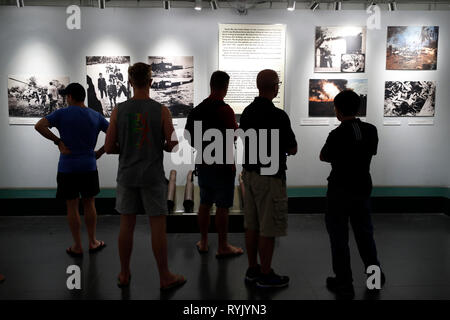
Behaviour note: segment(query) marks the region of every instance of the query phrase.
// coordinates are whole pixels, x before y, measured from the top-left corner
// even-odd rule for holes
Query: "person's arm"
[[[228,106],[224,114],[224,119],[225,127],[228,129],[232,129],[237,130],[239,126],[238,125],[236,121],[236,117],[234,112],[232,108]]]
[[[100,130],[104,132],[106,134],[109,126],[109,123],[99,112],[100,126]],[[104,144],[101,148],[96,151],[95,150],[95,154],[97,161],[105,152]]]
[[[372,144],[372,155],[376,155],[377,154],[378,144],[379,140],[376,127],[374,127],[373,137]]]
[[[185,128],[183,134],[185,140],[193,147],[195,139],[194,138],[194,110],[191,110],[188,115],[186,122]]]
[[[62,154],[66,155],[71,153],[70,151],[65,145],[61,139],[54,134],[53,133],[50,129],[51,125],[48,119],[44,117],[44,118],[41,119],[36,123],[35,128],[41,135],[47,139],[52,141],[55,145],[57,145],[59,149]]]
[[[286,153],[289,155],[296,155],[298,151],[298,143],[297,143],[295,135],[292,129],[290,120],[286,113],[286,118],[284,128],[281,130],[285,130],[285,134],[286,144]]]
[[[287,153],[289,155],[296,155],[298,151],[298,147],[297,145],[294,147],[288,148]]]
[[[118,108],[116,107],[113,111],[110,118],[110,121],[106,134],[104,149],[107,154],[119,154],[120,150],[119,151],[118,138],[117,117],[117,112]]]
[[[325,144],[322,149],[319,157],[321,161],[326,162],[330,162],[333,160],[334,154],[333,150],[334,146],[333,137],[333,132],[331,132],[328,137]]]
[[[102,146],[101,148],[96,151],[95,152],[95,156],[97,161],[105,152],[105,146]]]
[[[237,130],[239,127],[236,121],[236,117],[234,112],[232,108],[227,105],[224,110],[224,111],[221,116],[222,116],[224,123],[224,125],[226,129],[230,129]],[[237,136],[235,136],[233,141],[237,141]]]
[[[175,134],[174,135],[175,130],[173,126],[172,117],[170,111],[167,107],[163,106],[162,109],[162,128],[165,140],[164,150],[168,152],[176,152],[178,148],[174,148],[178,145],[179,142]],[[174,140],[171,139],[173,138]]]

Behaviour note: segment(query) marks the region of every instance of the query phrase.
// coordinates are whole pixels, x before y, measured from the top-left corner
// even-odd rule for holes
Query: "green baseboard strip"
[[[373,189],[372,197],[439,197],[450,198],[450,188],[440,187],[378,187]]]
[[[372,195],[374,197],[442,197],[450,199],[450,187],[374,187]],[[54,198],[57,190],[52,188],[36,189],[28,188],[30,189],[0,189],[0,199],[37,199]],[[288,197],[294,198],[303,197],[324,197],[326,194],[326,187],[288,187]],[[116,193],[114,188],[103,188],[97,198],[114,198]]]
[[[442,187],[373,187],[372,197],[439,197],[450,198],[450,188]],[[292,187],[288,189],[288,197],[324,197],[326,194],[326,187]]]
[[[292,198],[305,197],[325,197],[326,195],[327,188],[325,187],[288,187],[287,194],[288,192],[288,197]]]

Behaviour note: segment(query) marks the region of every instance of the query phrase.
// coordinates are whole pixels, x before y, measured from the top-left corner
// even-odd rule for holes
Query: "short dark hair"
[[[361,105],[361,100],[358,94],[354,92],[354,91],[350,89],[346,89],[337,94],[334,99],[334,104],[337,110],[344,116],[355,116],[358,112]]]
[[[63,89],[59,90],[59,93],[63,96],[65,96],[70,95],[73,100],[77,102],[84,102],[84,101],[86,97],[86,92],[84,88],[81,84],[77,83],[70,83],[68,86]]]
[[[147,86],[150,82],[151,80],[151,66],[148,64],[140,62],[138,62],[128,68],[128,72],[129,78],[133,86],[137,88],[143,88]]]
[[[218,70],[218,71],[213,72],[212,76],[211,74],[210,85],[211,89],[216,90],[220,90],[228,88],[230,77],[226,72]]]

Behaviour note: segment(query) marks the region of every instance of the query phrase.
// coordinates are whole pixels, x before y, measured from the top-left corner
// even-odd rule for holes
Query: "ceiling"
[[[219,8],[242,7],[252,8],[253,7],[271,9],[286,8],[288,0],[273,0],[269,1],[263,0],[216,0]],[[404,9],[435,10],[450,10],[450,0],[396,0],[397,6],[399,10]],[[99,0],[23,0],[26,6],[58,6],[63,7],[75,4],[84,7],[99,7]],[[106,0],[106,7],[123,7],[127,8],[140,7],[163,7],[163,0]],[[342,1],[342,9],[363,9],[373,1],[365,0],[346,0]],[[170,1],[172,8],[193,8],[196,0],[178,0],[176,1]],[[296,0],[296,9],[308,9],[313,0]],[[336,1],[328,0],[319,0],[321,10],[333,9],[333,3]],[[0,6],[17,6],[17,0],[0,0]],[[387,9],[387,4],[393,0],[375,0],[375,3],[380,4],[382,9]],[[202,7],[210,9],[209,0],[202,0]]]

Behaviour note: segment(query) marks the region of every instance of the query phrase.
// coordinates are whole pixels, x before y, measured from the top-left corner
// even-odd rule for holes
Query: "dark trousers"
[[[100,88],[99,90],[101,95],[101,99],[103,99],[103,95],[104,93],[105,97],[107,97],[107,93],[105,88]]]
[[[118,92],[118,96],[120,99],[121,93],[123,93],[126,98],[127,96],[127,91],[125,86],[121,86]]]
[[[349,233],[348,222],[350,221],[360,255],[366,268],[371,265],[376,265],[380,266],[377,256],[376,246],[373,235],[373,228],[370,213],[370,203],[369,198],[328,197],[328,208],[325,219],[327,230],[330,238],[333,270],[338,280],[344,282],[353,282],[350,259],[349,238]]]
[[[113,107],[113,102],[115,107],[117,105],[116,100],[116,96],[109,96],[111,107]]]

